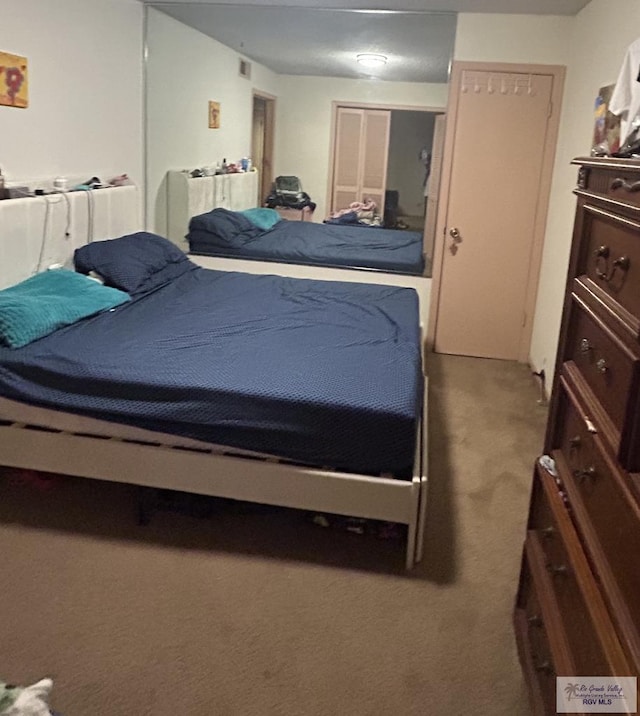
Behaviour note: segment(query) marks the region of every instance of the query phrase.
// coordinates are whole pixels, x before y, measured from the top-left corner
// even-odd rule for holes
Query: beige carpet
[[[65,716],[306,716],[348,714],[355,716],[524,716],[529,712],[512,636],[511,613],[518,572],[533,461],[541,446],[546,411],[536,404],[538,393],[527,368],[511,363],[431,355],[431,482],[425,562],[411,574],[403,572],[403,544],[316,526],[294,511],[226,509],[208,520],[165,512],[156,515],[148,527],[136,526],[133,488],[79,479],[67,479],[47,493],[0,479],[0,678],[23,684],[50,674],[54,679],[53,706]]]

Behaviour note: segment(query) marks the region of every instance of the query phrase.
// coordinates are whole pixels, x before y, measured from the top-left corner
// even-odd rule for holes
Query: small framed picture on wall
[[[28,61],[26,57],[16,55],[0,51],[0,105],[4,105],[19,108],[27,108],[29,104],[28,87]]]
[[[220,128],[220,103],[215,101],[209,101],[208,108],[209,128],[214,129]]]

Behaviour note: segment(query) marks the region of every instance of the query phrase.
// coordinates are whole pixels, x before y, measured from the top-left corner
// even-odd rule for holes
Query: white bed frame
[[[425,378],[422,413],[417,430],[413,475],[410,481],[384,476],[376,477],[301,466],[270,456],[261,456],[170,435],[31,406],[0,398],[0,465],[83,477],[314,511],[407,524],[406,567],[410,569],[422,559],[427,495],[427,387]]]

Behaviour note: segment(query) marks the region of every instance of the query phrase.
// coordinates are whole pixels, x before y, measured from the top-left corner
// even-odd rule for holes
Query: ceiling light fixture
[[[366,53],[357,54],[356,59],[358,63],[366,67],[371,67],[371,68],[384,66],[387,62],[387,58],[384,54]]]

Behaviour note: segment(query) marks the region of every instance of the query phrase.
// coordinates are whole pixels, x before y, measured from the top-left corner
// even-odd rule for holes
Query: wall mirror
[[[265,206],[277,177],[298,177],[299,187],[291,182],[276,194],[278,215],[285,218],[289,235],[301,238],[287,257],[288,238],[269,228],[262,238],[237,236],[238,227],[215,228],[218,255],[223,256],[227,228],[232,236],[228,244],[230,256],[248,258],[362,268],[430,276],[440,159],[449,72],[457,21],[454,13],[371,11],[175,2],[159,2],[146,5],[147,226],[187,247],[185,239],[189,217],[204,207],[242,208]],[[249,160],[257,171],[211,179],[209,175]],[[208,235],[202,234],[198,253],[207,253]],[[317,247],[328,236],[327,254]],[[377,257],[369,266],[366,252]],[[276,253],[285,244],[285,256]]]

